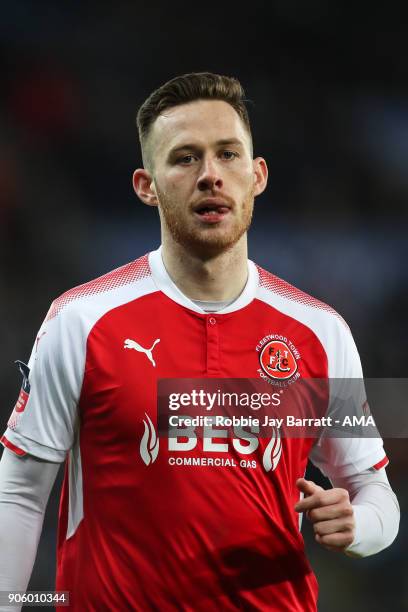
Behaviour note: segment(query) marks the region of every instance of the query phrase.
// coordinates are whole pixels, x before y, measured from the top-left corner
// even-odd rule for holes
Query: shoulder
[[[100,316],[103,312],[150,292],[154,289],[147,254],[92,280],[70,289],[62,294],[53,301],[45,319],[44,323],[48,323],[62,315],[64,319],[77,316],[82,313],[88,313],[93,311]]]
[[[301,290],[257,265],[259,279],[257,297],[269,305],[306,326],[315,334],[323,346],[329,359],[331,375],[335,376],[344,369],[344,363],[356,363],[356,372],[359,361],[358,355],[349,326],[343,318],[333,307]]]
[[[82,363],[85,352],[86,342],[90,332],[98,322],[107,314],[117,308],[150,293],[157,291],[151,275],[147,254],[97,278],[73,288],[65,292],[53,301],[38,333],[30,359],[30,366],[42,357],[62,361],[69,356],[75,355],[74,362]]]
[[[336,326],[339,325],[349,331],[347,323],[339,313],[331,306],[305,292],[284,280],[257,265],[259,280],[259,292],[262,297],[273,305],[284,305],[292,311],[294,315],[298,314],[300,316],[305,312],[326,322],[326,324],[331,323]]]

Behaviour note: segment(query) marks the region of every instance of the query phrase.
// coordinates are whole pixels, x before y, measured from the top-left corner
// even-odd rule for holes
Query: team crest
[[[297,380],[300,376],[298,369],[298,362],[300,355],[293,343],[284,336],[277,334],[270,334],[262,339],[255,348],[258,353],[260,367],[257,371],[263,379],[274,384],[281,384],[284,386]]]

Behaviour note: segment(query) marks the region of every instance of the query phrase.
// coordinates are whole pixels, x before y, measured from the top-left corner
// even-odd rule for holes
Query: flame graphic
[[[270,441],[265,449],[263,456],[263,466],[266,472],[275,470],[279,462],[282,450],[282,445],[280,436],[279,431],[274,428],[272,437]]]
[[[157,457],[159,449],[159,440],[157,437],[154,426],[149,416],[145,413],[148,422],[145,421],[147,420],[143,420],[145,430],[142,438],[140,444],[140,451],[141,457],[145,464],[149,465],[155,461]]]

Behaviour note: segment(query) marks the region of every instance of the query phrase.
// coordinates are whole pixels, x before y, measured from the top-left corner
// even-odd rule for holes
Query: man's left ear
[[[267,184],[268,176],[268,170],[266,162],[262,157],[258,157],[253,160],[254,180],[254,195],[256,196],[261,194],[265,189]]]
[[[154,184],[153,178],[147,170],[143,169],[136,169],[133,174],[133,179],[132,181],[134,190],[137,195],[141,201],[150,206],[158,206],[158,200]]]

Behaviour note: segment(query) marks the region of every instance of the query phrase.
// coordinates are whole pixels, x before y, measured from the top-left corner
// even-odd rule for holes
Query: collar
[[[208,314],[201,307],[194,303],[191,299],[184,295],[171,279],[164,265],[162,257],[162,245],[157,250],[150,252],[148,256],[149,264],[155,284],[160,290],[172,300],[181,305],[195,312],[202,314]],[[259,280],[258,273],[256,266],[251,260],[248,260],[248,277],[246,285],[240,295],[231,303],[221,310],[216,314],[225,314],[239,310],[245,307],[254,299],[258,285]]]

